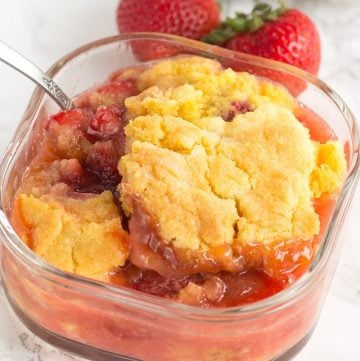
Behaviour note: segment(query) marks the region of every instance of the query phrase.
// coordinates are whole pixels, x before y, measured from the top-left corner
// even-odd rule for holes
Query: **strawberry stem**
[[[214,29],[203,37],[202,40],[207,43],[216,45],[220,45],[226,42],[239,33],[254,32],[261,28],[266,22],[277,20],[287,9],[286,5],[284,0],[278,0],[279,6],[278,8],[274,9],[267,3],[257,3],[250,14],[240,13],[236,13],[236,16],[232,18],[228,17],[219,27]]]

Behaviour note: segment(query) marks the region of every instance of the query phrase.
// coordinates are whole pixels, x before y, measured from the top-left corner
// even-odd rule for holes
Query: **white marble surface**
[[[45,70],[58,58],[72,49],[89,41],[116,33],[114,17],[117,0],[98,1],[94,0],[66,0],[58,1],[36,0],[0,0],[0,38],[20,50]],[[323,360],[332,361],[349,361],[360,360],[360,221],[360,194],[359,189],[354,200],[352,210],[343,231],[345,242],[342,254],[327,301],[324,307],[319,323],[311,340],[296,360],[301,361]],[[320,76],[339,92],[360,119],[360,0],[293,0],[292,2],[308,12],[319,26],[323,43],[323,60]],[[49,346],[34,336],[21,325],[10,309],[1,290],[0,293],[0,361],[56,361],[81,360]],[[0,63],[0,152],[2,153],[22,114],[33,89],[33,84]],[[243,3],[234,1],[239,7]]]

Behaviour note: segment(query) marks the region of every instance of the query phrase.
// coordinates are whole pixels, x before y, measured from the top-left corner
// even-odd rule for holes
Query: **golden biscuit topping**
[[[333,193],[337,191],[344,178],[344,174],[346,173],[346,163],[340,143],[335,141],[329,141],[324,144],[316,143],[316,162],[317,166],[313,171],[311,175],[311,188],[315,197],[318,198],[324,193]]]
[[[137,96],[129,98],[124,102],[132,119],[126,129],[128,154],[119,161],[119,172],[124,177],[120,189],[124,206],[131,214],[131,207],[126,200],[126,194],[136,194],[159,225],[161,236],[176,247],[197,250],[225,244],[269,242],[292,239],[309,240],[319,232],[319,218],[313,207],[312,198],[326,192],[333,192],[340,186],[345,172],[345,163],[341,148],[336,141],[322,145],[311,140],[308,131],[291,112],[295,102],[283,88],[257,79],[246,73],[236,73],[229,69],[223,70],[213,60],[206,60],[203,68],[196,56],[162,61],[140,75],[140,83],[144,91]],[[235,116],[230,122],[222,119],[222,109],[228,107],[232,101],[244,99],[254,105],[253,110]]]
[[[193,56],[194,57],[180,57],[176,59],[162,61],[154,65],[139,76],[139,88],[144,91],[136,96],[126,99],[125,104],[131,118],[141,115],[169,115],[183,118],[190,121],[205,117],[221,116],[232,119],[234,110],[241,104],[246,105],[244,111],[251,110],[262,104],[277,104],[292,110],[295,105],[295,101],[285,88],[258,79],[254,76],[245,72],[236,72],[229,68],[224,70],[217,61]]]
[[[208,168],[206,151],[200,146],[195,146],[190,153],[185,155],[147,143],[134,142],[132,146],[132,152],[120,161],[120,171],[124,178],[124,182],[121,190],[125,197],[127,193],[139,195],[140,199],[144,202],[144,206],[159,223],[162,237],[172,243],[177,247],[197,250],[233,242],[234,224],[237,218],[236,204],[234,200],[220,198],[211,192],[211,188],[206,178]]]
[[[312,194],[309,184],[310,175],[317,165],[315,147],[307,131],[287,109],[271,105],[263,105],[253,112],[238,116],[230,123],[224,121],[222,134],[205,131],[182,119],[154,116],[136,118],[127,126],[126,131],[131,147],[128,154],[120,160],[119,171],[123,178],[122,193],[138,194],[145,206],[158,221],[163,238],[181,248],[202,249],[237,242],[259,242],[295,238],[309,239],[319,232],[319,219],[312,206]],[[307,228],[299,226],[305,223]]]
[[[128,253],[127,236],[121,227],[118,211],[112,201],[112,196],[110,192],[104,192],[99,195],[86,198],[56,197],[49,195],[36,198],[31,195],[20,195],[17,199],[15,206],[15,212],[20,217],[22,225],[21,237],[37,254],[50,263],[63,270],[96,279],[106,281],[109,277],[109,272],[120,265],[125,263]]]

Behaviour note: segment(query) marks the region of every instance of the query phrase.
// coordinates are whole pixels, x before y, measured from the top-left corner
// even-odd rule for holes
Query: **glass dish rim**
[[[217,322],[221,319],[228,321],[236,321],[240,319],[255,318],[291,305],[301,293],[311,286],[322,272],[332,251],[336,244],[336,236],[340,231],[342,225],[359,177],[360,163],[359,127],[352,112],[338,94],[322,81],[316,77],[302,70],[289,65],[251,55],[236,52],[226,49],[177,36],[158,33],[128,33],[104,38],[91,42],[76,49],[61,58],[51,66],[47,72],[48,76],[53,77],[68,63],[78,56],[101,46],[134,40],[159,40],[186,47],[197,51],[201,55],[222,60],[231,60],[285,72],[298,77],[312,84],[322,91],[336,106],[342,114],[351,134],[353,146],[352,161],[349,165],[349,172],[335,206],[319,250],[310,267],[299,279],[286,289],[272,296],[256,302],[237,307],[204,309],[199,307],[182,304],[176,302],[129,289],[116,286],[65,272],[47,263],[30,250],[20,239],[16,234],[7,218],[6,213],[3,208],[3,196],[12,154],[16,153],[22,142],[16,141],[19,137],[19,130],[24,122],[27,114],[34,114],[45,95],[40,89],[36,88],[31,97],[29,103],[8,147],[1,160],[0,167],[1,180],[0,187],[0,230],[2,234],[4,245],[12,251],[29,268],[43,278],[62,286],[98,299],[104,299],[124,304],[128,307],[146,310],[151,313],[165,315],[172,317],[186,317],[191,319],[212,322]],[[128,299],[132,304],[127,303]]]

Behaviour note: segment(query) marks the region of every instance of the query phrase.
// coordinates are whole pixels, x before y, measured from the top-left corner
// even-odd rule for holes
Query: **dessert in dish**
[[[57,108],[46,95],[36,91],[2,162],[0,229],[3,244],[1,268],[2,281],[12,308],[31,331],[52,344],[86,358],[100,360],[188,361],[196,359],[200,361],[262,361],[291,359],[307,342],[316,324],[341,246],[340,232],[357,178],[359,167],[357,125],[346,105],[320,81],[283,65],[162,34],[128,34],[91,43],[59,60],[49,73],[76,102],[76,110],[55,114]],[[254,217],[266,211],[236,207],[233,233],[220,233],[219,244],[214,243],[210,233],[220,229],[215,217],[222,217],[224,207],[213,208],[213,200],[227,206],[245,201],[264,180],[256,176],[255,168],[245,169],[247,158],[257,161],[260,154],[268,161],[260,171],[267,175],[275,164],[273,160],[288,159],[286,153],[297,154],[290,140],[300,135],[305,144],[312,144],[317,165],[301,165],[301,159],[314,159],[308,151],[286,166],[274,170],[274,181],[282,174],[285,185],[272,184],[271,200],[283,199],[296,205],[306,205],[306,197],[285,197],[289,189],[285,180],[300,179],[312,168],[308,186],[300,189],[311,190],[308,219],[313,219],[301,232],[305,235],[317,223],[320,227],[313,237],[271,241],[239,242],[238,235],[252,223],[256,234],[278,228],[284,232],[286,217],[276,225],[262,223]],[[192,58],[193,79],[174,75],[169,64],[187,56],[147,63],[137,57],[134,43],[151,45],[154,41],[203,58]],[[245,152],[246,141],[239,136],[245,131],[253,144],[252,128],[258,120],[259,109],[274,108],[273,114],[283,114],[290,124],[273,130],[262,113],[262,136]],[[195,220],[206,219],[200,205],[207,201],[209,222],[202,228],[190,228],[189,217],[183,222],[191,232],[184,232],[181,222],[171,225],[181,211],[174,207],[174,217],[168,217],[160,211],[183,200],[182,211],[190,203]],[[269,71],[291,76],[307,85],[306,91],[296,100],[283,88],[265,80]],[[202,63],[209,81],[200,83],[195,62]],[[161,207],[155,202],[163,185],[169,187]],[[176,161],[173,166],[161,162],[160,153],[169,161],[170,153]],[[135,194],[143,184],[154,184],[154,189]],[[187,94],[197,94],[194,102],[182,95],[185,89]],[[243,158],[239,158],[231,151],[238,146]],[[260,193],[254,200],[270,197],[268,192]],[[164,238],[179,230],[177,239]],[[243,73],[232,75],[228,65]],[[262,153],[257,143],[267,145]],[[305,171],[294,178],[297,168]],[[255,177],[246,189],[247,178]],[[283,146],[287,152],[275,152]],[[159,173],[150,172],[150,164]],[[147,127],[150,119],[155,127]]]
[[[229,68],[224,69],[218,61],[195,56],[179,56],[143,66],[123,69],[111,75],[106,83],[79,96],[75,101],[77,108],[50,116],[45,125],[40,150],[27,169],[14,201],[12,221],[17,233],[30,248],[48,262],[65,271],[130,288],[184,303],[204,307],[221,307],[236,306],[262,299],[280,291],[298,279],[308,268],[315,254],[347,169],[343,148],[325,122],[300,104],[281,86],[245,72],[237,72]]]

